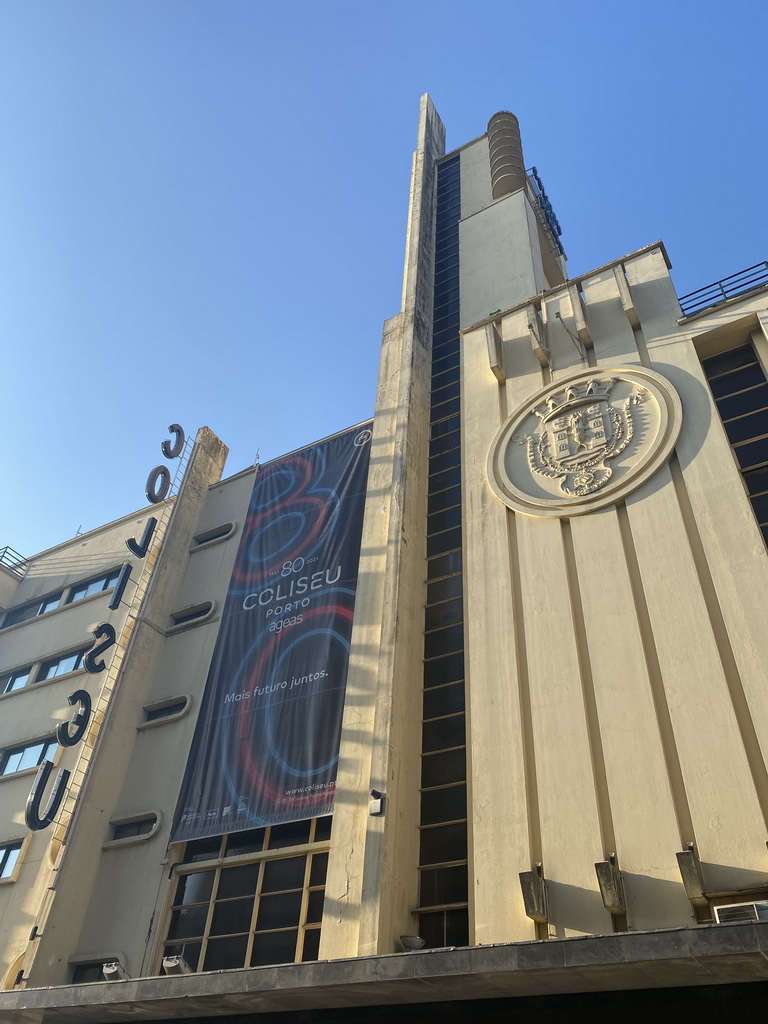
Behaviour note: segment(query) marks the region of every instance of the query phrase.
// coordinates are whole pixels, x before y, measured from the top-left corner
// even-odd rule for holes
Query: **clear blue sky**
[[[382,321],[398,311],[410,168],[420,93],[429,91],[447,127],[449,149],[483,133],[489,116],[504,107],[520,116],[527,164],[536,164],[559,218],[572,277],[661,238],[666,242],[680,295],[767,258],[765,184],[767,160],[765,56],[768,6],[763,0],[646,0],[641,4],[560,0],[538,6],[513,0],[313,0],[0,0],[0,329],[3,378],[0,541],[28,555],[143,506],[143,484],[171,420],[192,432],[207,424],[231,447],[227,475],[304,444],[369,416],[373,407]]]

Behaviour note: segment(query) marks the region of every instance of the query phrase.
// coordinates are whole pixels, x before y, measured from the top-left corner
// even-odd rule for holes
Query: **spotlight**
[[[164,974],[169,975],[189,974],[193,973],[190,967],[183,957],[179,955],[165,956],[162,961],[162,969]]]
[[[425,941],[422,937],[415,935],[401,935],[399,939],[404,951],[416,951],[421,949],[425,946]]]
[[[114,981],[128,979],[130,976],[119,961],[103,963],[102,970],[103,977],[107,981]]]

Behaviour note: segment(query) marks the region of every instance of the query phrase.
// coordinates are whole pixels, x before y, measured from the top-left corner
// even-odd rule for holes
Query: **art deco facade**
[[[0,624],[0,915],[3,925],[0,1019],[39,1022],[197,1019],[312,1009],[319,1020],[378,1019],[376,1007],[396,1005],[403,1020],[467,1014],[467,998],[493,1018],[543,1005],[642,1019],[684,999],[700,1016],[751,1011],[765,995],[768,892],[768,694],[764,682],[768,596],[768,278],[760,268],[680,305],[661,242],[569,279],[556,219],[536,172],[525,170],[515,117],[496,114],[486,134],[445,156],[443,125],[425,96],[413,169],[402,308],[384,327],[333,814],[172,842],[172,825],[257,468],[221,480],[225,448],[207,429],[199,432],[175,496],[0,572],[6,618]],[[24,824],[24,802],[43,759],[73,773],[51,827],[30,832]],[[67,748],[54,740],[55,723],[73,720],[68,695],[85,688],[95,709],[83,741]],[[102,622],[116,631],[102,673],[84,672],[83,660]],[[131,565],[130,582],[113,601],[123,565]],[[158,521],[145,552],[141,541],[150,516]]]

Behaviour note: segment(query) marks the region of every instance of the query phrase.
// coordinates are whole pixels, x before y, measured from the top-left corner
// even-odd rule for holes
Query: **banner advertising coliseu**
[[[354,606],[371,433],[368,423],[264,465],[257,475],[232,576],[179,800],[172,838],[174,842],[328,814],[332,811]]]

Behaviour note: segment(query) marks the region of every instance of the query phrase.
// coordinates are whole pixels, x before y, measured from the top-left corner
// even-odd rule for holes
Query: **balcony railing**
[[[685,317],[720,304],[734,297],[739,296],[768,285],[768,262],[762,262],[712,284],[704,287],[679,298],[681,308]]]
[[[0,565],[21,579],[24,575],[28,562],[25,558],[8,546],[0,548]]]

